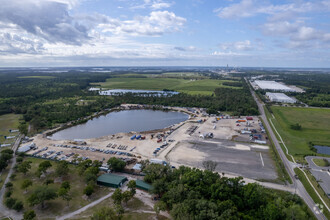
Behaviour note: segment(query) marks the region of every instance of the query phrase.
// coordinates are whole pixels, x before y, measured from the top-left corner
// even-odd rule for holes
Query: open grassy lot
[[[29,79],[53,79],[57,77],[51,76],[21,76],[23,77],[18,77],[16,78]]]
[[[16,172],[16,176],[14,180],[10,180],[13,184],[13,193],[11,197],[19,200],[23,202],[25,209],[34,209],[38,217],[38,219],[51,218],[76,210],[105,195],[110,192],[110,188],[96,186],[95,191],[90,197],[91,198],[86,198],[83,193],[83,191],[86,185],[83,177],[77,174],[76,166],[72,165],[69,165],[70,171],[68,176],[63,178],[59,178],[55,176],[54,170],[57,162],[51,161],[52,167],[47,171],[47,175],[39,178],[35,175],[39,165],[44,160],[36,158],[27,157],[25,160],[32,161],[31,168],[26,175]],[[29,206],[27,199],[32,193],[35,189],[43,185],[46,179],[54,179],[54,184],[47,185],[51,188],[58,190],[63,180],[69,181],[71,186],[70,192],[72,199],[69,204],[67,207],[67,202],[59,198],[45,202],[45,208],[41,209],[41,206],[39,205],[32,207]],[[28,188],[26,192],[21,187],[22,183],[25,179],[29,179],[33,181],[33,185]]]
[[[239,89],[240,87],[223,86],[225,85],[221,84],[227,80],[213,80],[209,79],[195,80],[191,80],[172,78],[109,78],[106,82],[100,83],[94,83],[94,85],[98,85],[103,88],[114,89],[133,89],[156,90],[162,90],[167,89],[190,94],[195,95],[212,95],[215,89],[219,87],[235,88]]]
[[[309,142],[312,142],[314,144],[321,145],[330,146],[330,109],[308,108],[283,107],[273,106],[271,108],[275,117],[272,121],[289,149],[289,153],[299,160],[303,160],[304,155],[313,154],[317,154],[309,148]],[[290,125],[298,123],[300,124],[302,128],[301,130],[294,130],[290,128]]]
[[[6,143],[13,143],[14,141],[14,139],[5,139],[4,136],[15,136],[19,134],[17,133],[10,133],[9,131],[10,129],[14,130],[18,129],[19,121],[19,120],[21,117],[21,115],[15,114],[6,114],[0,116],[0,142],[1,144]]]
[[[324,167],[330,166],[330,162],[328,160],[324,159],[322,159],[314,158],[313,161],[317,166]]]

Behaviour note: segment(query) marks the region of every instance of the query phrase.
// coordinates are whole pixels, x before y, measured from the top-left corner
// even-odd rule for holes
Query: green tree
[[[17,171],[23,173],[25,176],[26,174],[31,168],[31,163],[33,162],[29,161],[23,161],[22,163],[17,166]]]
[[[154,204],[154,211],[156,212],[157,218],[160,212],[161,211],[165,211],[166,209],[166,204],[164,202],[160,201]]]
[[[86,170],[85,169],[84,176],[86,183],[93,182],[95,182],[97,178],[97,174],[99,173],[99,169],[100,168],[96,167],[90,166],[92,167],[88,167]]]
[[[4,202],[6,206],[10,209],[12,209],[15,204],[17,200],[14,198],[8,197],[10,198],[5,199],[5,202]]]
[[[120,205],[123,199],[123,197],[121,189],[117,188],[114,193],[113,193],[111,197],[116,205]]]
[[[291,129],[296,130],[301,130],[302,128],[302,126],[298,123],[294,124],[291,124],[290,127]]]
[[[127,206],[128,201],[132,199],[134,195],[130,192],[132,191],[126,191],[122,193],[122,199]]]
[[[13,209],[17,211],[18,212],[22,210],[24,208],[23,203],[22,201],[16,201],[12,208]]]
[[[47,179],[44,181],[44,185],[49,185],[54,183],[54,180],[52,179]]]
[[[53,166],[52,165],[50,162],[51,161],[45,160],[47,161],[44,161],[39,164],[38,171],[40,171],[42,173],[46,174],[47,170],[48,169]]]
[[[48,186],[41,186],[37,188],[36,188],[34,192],[29,196],[27,200],[31,206],[39,204],[41,204],[41,208],[44,208],[44,205],[45,201],[52,200],[58,197],[55,189],[47,187]]]
[[[56,166],[55,170],[55,174],[58,176],[66,176],[68,174],[69,170],[68,162],[64,161],[59,161]]]
[[[27,123],[23,122],[20,122],[19,126],[18,127],[18,128],[20,132],[21,133],[25,135],[27,135],[28,131],[28,127]]]
[[[68,189],[68,191],[71,187],[70,183],[68,182],[70,181],[63,181],[61,185],[61,188]]]
[[[30,211],[25,211],[23,215],[23,220],[34,220],[36,218],[36,214],[35,214],[34,210],[28,210]]]
[[[109,164],[110,169],[111,169],[117,172],[120,171],[121,171],[125,168],[126,164],[127,163],[122,160],[115,157],[110,158],[107,162],[108,166]]]
[[[152,185],[152,193],[156,194],[160,197],[161,197],[163,193],[167,191],[166,181],[165,183],[164,180],[160,179],[156,180],[155,180]]]
[[[13,187],[13,183],[11,182],[7,182],[5,185],[5,187],[10,189],[11,188]]]
[[[88,196],[88,197],[92,195],[94,191],[94,185],[90,184],[89,184],[85,187],[84,192],[84,194]]]
[[[62,198],[63,200],[67,201],[67,206],[69,206],[69,201],[73,199],[72,198],[70,194],[69,193],[69,189],[67,188],[60,187],[58,191],[58,196]]]
[[[26,193],[28,187],[32,186],[33,182],[29,179],[24,179],[26,180],[23,180],[21,187],[21,189],[25,190]]]
[[[115,211],[112,208],[108,207],[103,207],[94,212],[91,218],[91,220],[117,220],[118,218]]]
[[[130,180],[127,185],[128,189],[130,189],[130,192],[133,194],[131,195],[135,195],[136,191],[136,181],[132,180]]]

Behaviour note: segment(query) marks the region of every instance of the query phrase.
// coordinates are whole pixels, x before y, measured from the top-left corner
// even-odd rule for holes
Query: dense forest
[[[258,114],[257,107],[251,96],[246,83],[241,80],[234,85],[242,85],[244,89],[217,88],[212,96],[189,95],[183,93],[169,97],[155,97],[151,96],[147,97],[135,96],[131,94],[127,94],[122,96],[112,97],[100,96],[95,93],[86,91],[92,82],[103,82],[108,78],[120,76],[121,72],[107,73],[101,73],[77,72],[73,71],[64,73],[36,73],[30,72],[24,73],[4,72],[0,73],[0,114],[12,113],[23,114],[24,120],[30,123],[36,131],[42,129],[51,127],[57,124],[75,120],[92,114],[106,108],[110,108],[124,103],[153,104],[169,106],[196,107],[208,108],[208,112],[216,114],[219,111],[226,111],[231,112],[235,115],[253,115]]]
[[[275,220],[290,219],[314,219],[309,213],[307,207],[299,197],[290,193],[275,191],[267,189],[257,184],[253,183],[245,184],[241,177],[237,178],[228,178],[207,170],[203,171],[195,168],[190,168],[182,166],[177,169],[172,169],[168,166],[164,166],[156,164],[150,164],[145,167],[143,171],[146,175],[144,180],[152,184],[153,188],[153,192],[159,196],[160,200],[156,205],[163,210],[169,210],[172,217],[179,220],[192,219],[206,220],[219,219],[271,219]]]

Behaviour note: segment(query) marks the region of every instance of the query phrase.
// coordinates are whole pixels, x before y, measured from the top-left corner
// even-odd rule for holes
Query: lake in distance
[[[133,131],[138,132],[147,131],[166,128],[167,127],[184,121],[188,119],[189,115],[179,112],[168,111],[168,112],[161,111],[147,110],[123,110],[125,111],[113,112],[106,115],[101,116],[94,118],[83,124],[77,125],[60,131],[53,134],[50,138],[54,140],[64,140],[85,139],[96,138],[100,137],[124,132],[125,133]]]

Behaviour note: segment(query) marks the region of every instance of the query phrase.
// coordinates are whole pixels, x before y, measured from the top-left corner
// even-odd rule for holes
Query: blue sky
[[[232,66],[279,67],[330,67],[330,0],[319,0],[309,1],[297,0],[291,1],[221,0],[78,0],[0,0],[0,66],[141,66],[224,66],[228,64]]]

